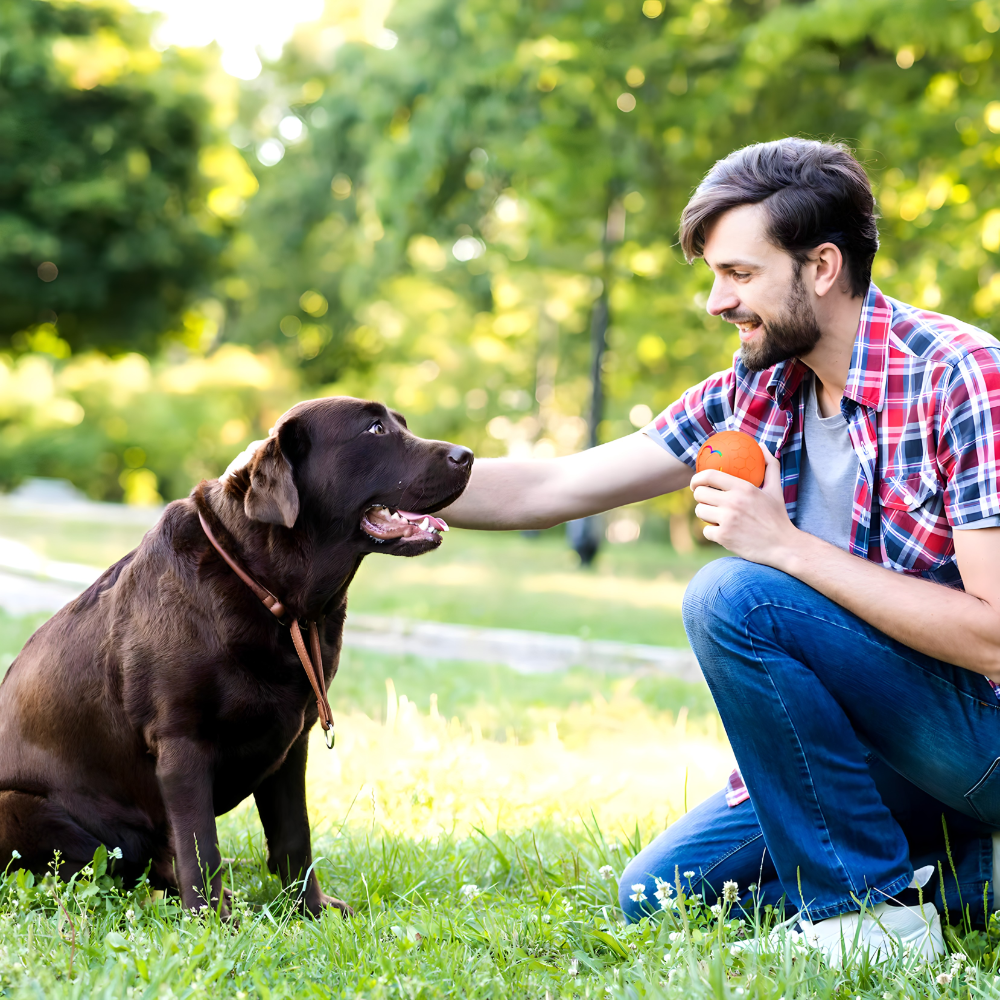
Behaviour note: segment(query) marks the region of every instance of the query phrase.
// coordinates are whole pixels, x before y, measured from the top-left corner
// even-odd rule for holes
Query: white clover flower
[[[940,985],[948,985],[952,980],[953,976],[949,973],[940,973],[936,978],[936,982]]]
[[[135,915],[134,910],[130,908],[126,911],[125,916],[129,922],[133,922],[135,919]]]
[[[654,877],[655,887],[654,896],[658,902],[661,910],[669,909],[673,904],[671,899],[672,893],[672,888],[669,882],[664,881],[658,877]]]
[[[684,878],[687,879],[693,878],[695,876],[695,872],[693,870],[689,870],[682,873]]]
[[[468,900],[474,899],[480,895],[481,890],[477,884],[471,883],[463,885],[460,889],[460,894]]]
[[[646,900],[645,889],[644,883],[636,883],[631,886],[632,892],[629,897],[632,900],[636,902],[642,902]]]
[[[606,880],[610,880],[614,878],[615,874],[612,866],[606,864],[599,868],[598,873],[601,878]]]
[[[718,902],[710,907],[710,911],[717,917],[721,916],[722,912],[722,904]]]
[[[116,859],[122,859],[123,855],[122,851],[120,847],[116,847],[109,852],[109,857]]]
[[[575,958],[570,960],[568,968],[568,973],[570,976],[574,976],[578,975],[578,965],[579,967],[578,959]]]
[[[954,972],[962,966],[967,961],[967,957],[964,953],[956,952],[951,955],[952,972]]]
[[[20,859],[22,856],[19,851],[15,850],[12,850],[11,855],[12,859]]]
[[[748,891],[752,893],[757,891],[758,887],[759,886],[755,883],[751,883],[748,887]]]
[[[683,938],[683,933],[678,931],[670,933],[668,937],[671,943],[675,943]]]
[[[723,900],[728,903],[734,903],[738,901],[739,895],[739,889],[737,881],[726,881],[723,886]]]

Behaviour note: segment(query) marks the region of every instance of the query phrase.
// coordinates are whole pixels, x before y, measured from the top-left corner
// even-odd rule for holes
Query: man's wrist
[[[804,580],[810,566],[815,564],[817,557],[822,558],[822,549],[831,547],[821,539],[790,524],[787,535],[782,545],[778,546],[775,551],[774,567],[798,579]]]

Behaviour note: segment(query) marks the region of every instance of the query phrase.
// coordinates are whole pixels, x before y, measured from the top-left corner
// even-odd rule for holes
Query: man
[[[684,623],[740,765],[726,788],[683,817],[631,862],[621,880],[621,903],[632,920],[663,902],[678,875],[712,903],[726,881],[755,886],[759,902],[777,904],[783,895],[798,911],[798,924],[833,962],[855,934],[884,958],[901,937],[929,956],[944,951],[933,904],[918,906],[917,889],[924,886],[958,918],[960,896],[981,918],[993,870],[991,831],[1000,828],[1000,659],[1000,526],[996,463],[1000,444],[1000,343],[976,328],[887,298],[869,281],[878,241],[874,200],[865,172],[844,147],[792,138],[739,150],[713,166],[682,214],[681,245],[689,261],[700,256],[715,275],[707,311],[737,325],[742,345],[731,367],[689,390],[643,431],[584,453],[550,461],[479,460],[467,490],[445,515],[459,527],[497,529],[544,527],[691,485],[706,535],[736,556],[708,564],[691,582],[684,602]],[[696,454],[711,432],[743,429],[765,446],[767,473],[761,490],[716,470],[691,476]],[[928,884],[943,861],[944,884]]]

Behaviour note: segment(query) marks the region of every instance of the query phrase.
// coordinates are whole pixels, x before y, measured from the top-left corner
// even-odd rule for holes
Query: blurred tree
[[[606,294],[610,316],[603,370],[606,404],[602,441],[629,432],[707,373],[727,365],[737,344],[730,327],[703,312],[710,275],[701,263],[688,268],[675,248],[677,218],[690,192],[714,160],[747,143],[793,134],[842,138],[854,146],[873,178],[883,216],[875,279],[889,294],[962,317],[1000,334],[1000,77],[996,61],[1000,0],[407,0],[382,25],[383,4],[360,0],[329,0],[325,20],[302,29],[279,60],[241,90],[239,119],[229,131],[233,145],[215,144],[192,55],[148,50],[141,17],[98,4],[0,2],[10,48],[0,63],[0,127],[16,113],[28,138],[50,118],[32,110],[32,86],[83,120],[92,100],[110,122],[125,107],[138,130],[188,114],[194,139],[167,149],[116,138],[101,159],[95,149],[96,111],[56,163],[66,182],[72,163],[93,164],[88,183],[46,184],[46,158],[26,159],[23,204],[95,203],[110,179],[129,195],[128,210],[88,216],[122,228],[86,243],[87,290],[116,288],[107,331],[180,329],[187,345],[203,349],[225,315],[223,338],[278,351],[314,392],[341,391],[381,398],[407,412],[419,432],[462,440],[482,454],[553,454],[575,450],[586,442],[592,307]],[[101,271],[117,245],[164,253],[140,273],[158,291],[141,301],[167,304],[206,277],[225,313],[202,306],[181,320],[133,319],[140,299],[125,264]],[[30,248],[10,257],[20,231],[9,227],[0,260],[0,301],[60,311],[59,335],[69,306],[6,291],[15,277],[40,294],[54,294],[66,275],[62,261]],[[82,38],[102,53],[104,17],[126,50],[160,62],[81,90]],[[132,145],[146,149],[150,172],[142,183],[127,181]],[[172,163],[190,186],[171,201],[162,177]],[[215,265],[204,255],[238,218],[238,230]],[[14,106],[8,81],[21,64],[28,80]],[[19,169],[16,153],[0,164],[1,192]],[[46,285],[35,269],[50,259],[61,275]],[[655,502],[679,519],[684,496]],[[57,352],[38,327],[36,350]],[[610,217],[621,231],[601,246]],[[59,236],[71,245],[80,215]],[[3,225],[21,224],[5,201]],[[64,148],[39,134],[37,150]],[[26,237],[51,231],[33,220]],[[84,28],[61,26],[72,15]]]
[[[0,138],[5,152],[0,165],[0,346],[20,334],[14,347],[30,350],[41,324],[56,322],[59,339],[73,348],[153,349],[162,333],[175,329],[192,342],[205,333],[205,316],[183,316],[195,297],[204,293],[242,202],[258,185],[240,156],[225,142],[212,118],[222,113],[211,52],[159,52],[150,47],[151,19],[120,0],[81,3],[70,0],[1,0],[0,5]]]
[[[825,0],[791,3],[738,0],[564,0],[560,3],[416,0],[396,8],[386,29],[369,27],[367,44],[342,44],[355,7],[331,4],[327,25],[301,33],[268,75],[246,89],[238,141],[255,159],[263,190],[250,206],[230,281],[233,337],[288,345],[310,379],[380,396],[419,416],[428,431],[462,437],[483,451],[566,451],[582,445],[588,395],[589,309],[604,288],[610,305],[603,440],[625,433],[705,374],[728,363],[736,342],[728,326],[704,315],[707,270],[685,266],[674,245],[678,215],[691,190],[712,162],[740,145],[790,134],[840,137],[855,146],[874,179],[885,221],[876,279],[891,294],[992,327],[1000,295],[999,103],[994,45],[1000,18],[997,0]],[[610,209],[622,219],[621,240],[606,254],[600,245]]]

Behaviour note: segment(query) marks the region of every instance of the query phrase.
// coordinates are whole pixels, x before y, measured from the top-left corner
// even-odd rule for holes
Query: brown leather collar
[[[327,695],[318,627],[314,620],[308,621],[309,643],[311,650],[306,647],[298,620],[293,618],[289,626],[294,646],[316,697],[320,721],[328,747],[332,748],[335,740],[333,716]],[[286,612],[283,603],[244,570],[219,544],[200,510],[198,515],[201,526],[210,543],[227,564],[279,620]]]

